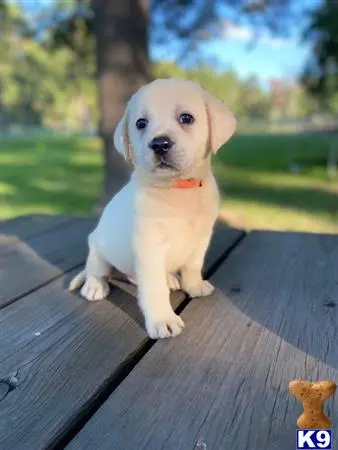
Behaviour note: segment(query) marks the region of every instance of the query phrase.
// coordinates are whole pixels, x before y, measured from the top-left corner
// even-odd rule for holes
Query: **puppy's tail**
[[[86,272],[87,271],[83,270],[72,279],[69,285],[68,290],[70,291],[74,291],[78,289],[84,284],[86,277]]]

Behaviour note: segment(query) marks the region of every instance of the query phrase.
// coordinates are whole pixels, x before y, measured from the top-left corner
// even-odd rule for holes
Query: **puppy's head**
[[[218,148],[232,136],[236,127],[236,121],[233,115],[226,106],[198,85],[186,80],[167,79],[157,80],[143,87],[130,99],[123,117],[117,127],[114,136],[114,142],[116,149],[128,159],[132,160],[136,169],[140,168],[152,174],[157,178],[180,178],[190,174],[205,161],[209,154],[217,152]]]

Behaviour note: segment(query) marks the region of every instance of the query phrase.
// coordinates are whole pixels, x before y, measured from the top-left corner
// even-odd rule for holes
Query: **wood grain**
[[[84,262],[87,255],[87,237],[95,222],[91,219],[85,220],[75,219],[63,222],[58,219],[48,221],[48,227],[43,230],[39,221],[28,218],[26,232],[29,228],[31,233],[30,237],[20,239],[10,234],[0,233],[0,308],[10,303],[31,291],[60,275],[64,272]],[[18,226],[24,231],[24,220],[20,220],[16,228],[18,233]],[[33,229],[36,224],[39,232],[35,233]],[[16,229],[13,222],[13,230]]]
[[[77,295],[72,295],[65,290],[65,286],[75,271],[53,281],[0,310],[0,380],[7,380],[13,376],[18,380],[16,388],[6,391],[6,383],[0,383],[0,448],[21,450],[23,443],[26,450],[36,450],[48,448],[62,448],[62,440],[95,405],[105,391],[113,388],[116,383],[128,373],[128,368],[150,342],[143,327],[143,320],[134,297],[116,288],[112,288],[111,297],[107,301],[88,303]],[[177,292],[172,297],[172,303],[176,308],[185,298],[183,293]],[[224,248],[238,238],[238,233],[228,230],[231,239],[224,236]]]
[[[206,443],[207,449],[256,450],[288,450],[296,447],[295,437],[296,421],[302,408],[288,392],[289,381],[295,378],[311,380],[338,379],[337,311],[338,305],[338,236],[254,232],[242,241],[212,278],[219,290],[209,298],[193,300],[181,314],[187,324],[185,332],[176,339],[157,343],[146,355],[69,445],[68,450],[82,449],[146,450],[193,450],[200,439]],[[337,425],[337,398],[329,402],[328,413]]]

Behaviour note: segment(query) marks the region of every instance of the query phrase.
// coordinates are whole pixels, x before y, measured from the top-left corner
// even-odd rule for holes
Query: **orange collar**
[[[180,180],[175,182],[172,186],[173,188],[184,189],[191,189],[204,186],[203,185],[203,181],[201,179],[197,179],[189,178],[191,179]]]

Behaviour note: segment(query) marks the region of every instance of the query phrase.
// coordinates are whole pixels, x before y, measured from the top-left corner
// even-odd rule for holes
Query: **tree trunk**
[[[122,116],[126,103],[132,94],[142,85],[149,81],[148,38],[148,0],[92,0],[92,6],[94,14],[94,31],[96,38],[97,71],[100,114],[101,112],[100,132],[103,142],[105,164],[104,169],[104,186],[103,193],[98,206],[102,208],[110,199],[129,179],[130,170],[122,158],[113,147],[113,136],[116,125]]]

